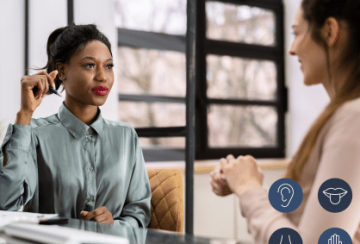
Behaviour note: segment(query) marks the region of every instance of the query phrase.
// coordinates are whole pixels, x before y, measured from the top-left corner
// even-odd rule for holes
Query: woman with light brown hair
[[[324,231],[333,227],[341,228],[349,234],[353,243],[360,243],[360,82],[360,17],[360,0],[303,0],[301,6],[295,15],[293,29],[295,37],[289,53],[298,57],[304,76],[304,83],[308,86],[322,83],[330,98],[329,103],[309,130],[290,164],[284,177],[294,180],[301,186],[303,193],[303,199],[301,205],[294,211],[287,213],[282,213],[274,209],[269,201],[267,191],[262,187],[263,175],[254,158],[248,155],[235,158],[231,155],[220,159],[221,165],[211,173],[212,178],[211,183],[213,192],[219,196],[223,196],[234,193],[239,197],[242,216],[247,219],[249,233],[253,236],[256,243],[268,243],[271,235],[280,228],[291,228],[297,231],[301,236],[304,244],[318,243],[319,238]],[[331,178],[339,178],[348,183],[352,191],[352,201],[346,210],[336,213],[327,211],[320,204],[318,198],[318,191],[322,183]]]

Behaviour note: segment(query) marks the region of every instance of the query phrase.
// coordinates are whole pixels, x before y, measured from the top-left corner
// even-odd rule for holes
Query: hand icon
[[[336,234],[333,234],[328,240],[328,244],[342,244],[342,241],[340,241],[340,236]]]

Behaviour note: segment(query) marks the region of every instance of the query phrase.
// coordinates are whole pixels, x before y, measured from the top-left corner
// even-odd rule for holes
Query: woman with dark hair
[[[295,156],[287,169],[285,177],[298,182],[303,191],[303,200],[300,206],[295,211],[284,214],[274,209],[269,201],[267,191],[262,187],[263,175],[254,158],[248,155],[235,158],[231,155],[220,160],[221,164],[212,174],[211,184],[214,193],[223,196],[234,193],[239,197],[242,216],[246,218],[249,232],[257,243],[268,243],[270,236],[277,230],[281,228],[293,228],[301,235],[304,244],[318,243],[320,235],[326,230],[333,227],[341,228],[347,232],[352,239],[353,243],[360,243],[360,133],[360,5],[360,0],[303,0],[301,5],[296,14],[293,27],[295,37],[289,53],[298,57],[304,76],[304,83],[308,86],[322,83],[331,100],[307,133]],[[353,194],[351,204],[343,211],[335,213],[325,210],[320,204],[318,198],[318,192],[321,185],[330,178],[340,178],[349,184]]]
[[[130,125],[120,122],[103,119],[99,106],[104,104],[114,82],[113,61],[110,42],[94,25],[74,25],[60,28],[50,34],[47,44],[48,62],[43,71],[31,76],[23,76],[21,80],[21,107],[14,124],[9,124],[0,152],[0,210],[18,210],[23,204],[25,212],[56,213],[63,216],[106,223],[126,223],[134,226],[147,227],[151,214],[150,207],[151,191],[142,153],[136,132]],[[33,113],[49,90],[49,85],[58,90],[61,84],[65,90],[66,97],[57,114],[45,118],[31,119]]]

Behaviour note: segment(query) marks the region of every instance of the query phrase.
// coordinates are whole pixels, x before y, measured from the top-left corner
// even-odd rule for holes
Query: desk
[[[107,234],[114,235],[127,238],[130,244],[165,244],[169,243],[173,244],[188,243],[211,244],[250,244],[252,243],[237,242],[231,239],[215,238],[198,237],[186,234],[181,234],[173,232],[158,230],[138,228],[131,228],[127,223],[116,225],[118,224],[111,225],[98,223],[93,221],[84,221],[76,219],[69,219],[69,223],[62,225],[61,226],[101,233]],[[0,238],[7,240],[7,243],[13,243],[22,244],[35,243],[33,242],[28,242],[24,240],[17,239],[7,236],[3,233],[0,233]]]

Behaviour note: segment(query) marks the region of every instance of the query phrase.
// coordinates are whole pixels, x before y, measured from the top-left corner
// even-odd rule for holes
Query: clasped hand
[[[90,212],[86,211],[82,211],[80,215],[81,215],[81,220],[90,220],[103,223],[112,224],[114,223],[114,220],[112,216],[112,213],[108,211],[108,209],[104,206],[102,206]]]
[[[244,156],[240,156],[235,159],[233,155],[229,155],[225,158],[220,158],[220,165],[216,167],[210,174],[211,175],[211,179],[210,183],[212,187],[212,191],[219,196],[225,196],[234,193],[239,196],[246,191],[250,189],[262,186],[263,180],[263,174],[261,170],[257,165],[255,160],[252,156],[248,155]]]

